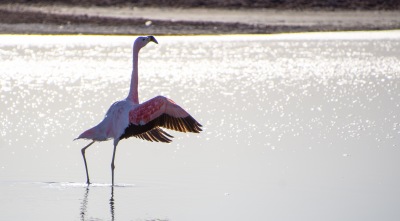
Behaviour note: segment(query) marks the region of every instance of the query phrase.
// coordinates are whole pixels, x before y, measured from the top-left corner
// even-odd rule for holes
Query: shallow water
[[[205,127],[202,134],[186,134],[170,131],[175,138],[171,144],[150,143],[136,139],[123,140],[119,143],[116,159],[116,186],[111,188],[110,164],[112,151],[112,141],[97,143],[86,151],[93,186],[86,188],[84,167],[80,150],[88,141],[73,141],[82,131],[97,124],[114,101],[125,98],[128,91],[131,68],[131,47],[134,37],[106,36],[0,36],[0,99],[0,219],[5,220],[145,220],[398,220],[400,216],[400,160],[400,31],[386,32],[359,32],[248,36],[157,37],[159,45],[152,44],[141,50],[139,73],[139,99],[144,101],[157,95],[163,95],[171,98],[191,113]]]

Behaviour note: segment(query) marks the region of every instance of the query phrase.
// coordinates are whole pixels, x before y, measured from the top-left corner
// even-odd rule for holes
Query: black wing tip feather
[[[124,132],[120,137],[120,139],[126,139],[132,136],[145,140],[153,142],[162,142],[169,143],[173,141],[169,138],[173,138],[173,136],[172,136],[157,126],[156,126],[154,122],[152,122],[152,123],[144,125],[139,125],[131,124],[126,128]]]
[[[186,116],[188,117],[180,118],[174,117],[167,114],[164,114],[160,117],[157,125],[161,127],[165,127],[165,128],[174,130],[182,132],[185,132],[200,133],[202,125],[195,120],[191,115]]]
[[[188,132],[196,133],[200,133],[202,125],[196,121],[193,117],[189,115],[188,117],[182,118],[183,121],[186,128]]]
[[[157,127],[158,128],[155,128],[146,132],[140,133],[141,134],[130,135],[144,140],[146,140],[152,142],[160,142],[169,143],[173,141],[169,138],[173,138],[174,137],[161,129]],[[129,138],[127,137],[122,137],[125,138]]]
[[[189,116],[184,119],[189,118],[189,124],[193,126],[192,127],[193,131],[190,131],[196,133],[200,133],[201,130],[202,132],[202,125],[196,121],[193,117],[189,115]]]
[[[199,133],[202,131],[202,125],[195,120],[192,116],[188,115],[187,117],[181,118],[173,117],[167,114],[162,114],[161,116],[155,119],[144,125],[139,125],[131,124],[126,128],[124,132],[119,139],[126,139],[132,136],[145,140],[153,142],[160,142],[169,143],[173,141],[169,138],[174,138],[172,136],[160,128],[161,127],[182,132],[186,132]]]
[[[168,143],[172,142],[172,140],[168,138],[172,138],[174,137],[159,128],[153,128],[155,129],[136,135],[132,135],[138,138],[152,142],[163,142]]]

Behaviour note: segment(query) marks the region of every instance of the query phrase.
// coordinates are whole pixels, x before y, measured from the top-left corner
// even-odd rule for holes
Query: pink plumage
[[[114,148],[111,166],[112,170],[112,185],[114,185],[114,164],[116,148],[119,141],[133,136],[139,138],[150,141],[170,143],[173,137],[161,128],[165,128],[182,132],[187,132],[200,133],[202,125],[197,122],[193,117],[182,108],[170,99],[162,96],[158,96],[140,104],[138,97],[138,52],[151,41],[158,44],[157,40],[152,36],[146,37],[138,37],[135,41],[133,47],[133,67],[129,94],[125,100],[118,101],[111,105],[104,118],[99,124],[94,127],[87,130],[80,135],[75,139],[88,139],[93,141],[81,150],[84,160],[87,179],[87,184],[90,184],[89,176],[85,154],[85,150],[96,141],[105,141],[110,139],[114,139]]]

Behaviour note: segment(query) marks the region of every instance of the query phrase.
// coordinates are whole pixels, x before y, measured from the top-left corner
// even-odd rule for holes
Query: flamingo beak
[[[148,36],[150,42],[151,41],[155,43],[158,44],[158,43],[154,36]]]

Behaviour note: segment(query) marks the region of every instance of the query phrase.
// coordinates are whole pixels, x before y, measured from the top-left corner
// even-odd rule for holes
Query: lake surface
[[[250,36],[212,36],[156,37],[159,44],[150,44],[140,52],[139,67],[139,100],[144,101],[158,95],[167,96],[183,107],[205,127],[201,134],[186,134],[169,131],[175,138],[171,144],[153,143],[132,138],[120,141],[116,157],[115,188],[110,188],[111,174],[112,141],[97,143],[85,151],[93,186],[87,187],[84,166],[80,150],[88,141],[73,141],[80,133],[101,121],[109,106],[115,101],[126,98],[129,89],[133,36],[34,36],[0,35],[0,196],[0,220],[364,220],[400,220],[400,31],[377,32],[351,32]]]

